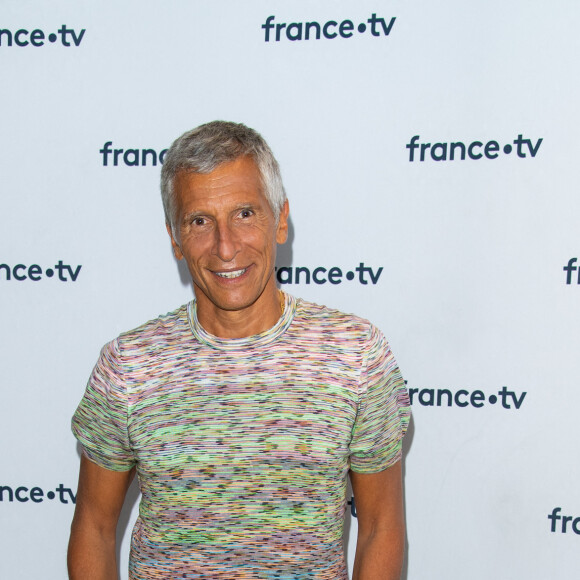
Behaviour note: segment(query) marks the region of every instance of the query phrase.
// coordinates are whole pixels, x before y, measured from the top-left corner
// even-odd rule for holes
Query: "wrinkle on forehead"
[[[228,207],[228,198],[232,198],[232,206],[239,207],[249,206],[262,210],[265,214],[273,213],[270,203],[264,194],[259,171],[253,159],[247,157],[219,165],[213,172],[205,174],[190,172],[180,172],[176,177],[176,198],[179,215],[194,215],[198,212],[223,209]],[[182,222],[183,216],[177,221]]]

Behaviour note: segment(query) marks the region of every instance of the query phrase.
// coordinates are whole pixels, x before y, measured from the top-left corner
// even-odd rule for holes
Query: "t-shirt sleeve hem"
[[[366,474],[377,473],[385,470],[391,467],[402,459],[402,449],[391,456],[377,461],[376,458],[371,458],[367,461],[357,459],[359,460],[353,462],[354,457],[351,456],[350,470],[357,473]]]
[[[108,470],[118,472],[123,472],[128,471],[134,467],[135,463],[121,463],[112,461],[101,454],[92,450],[79,441],[83,455],[92,462],[101,467]]]

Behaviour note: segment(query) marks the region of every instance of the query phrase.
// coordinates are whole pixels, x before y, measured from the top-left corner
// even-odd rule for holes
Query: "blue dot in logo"
[[[364,33],[366,30],[366,25],[364,23],[360,23],[362,24],[359,24],[357,30],[358,28],[359,33]]]
[[[347,271],[346,278],[349,280],[353,280],[354,278],[354,273],[351,271],[349,271],[348,273]]]
[[[53,33],[49,34],[48,38],[51,43],[54,43],[57,39],[57,35]]]
[[[506,145],[505,145],[503,149],[504,153],[509,154],[512,152],[512,146],[508,144]]]
[[[55,493],[51,491],[47,493],[47,498],[51,500],[55,498]]]
[[[490,395],[489,397],[489,401],[491,404],[495,404],[497,401],[497,396],[493,395]]]
[[[47,269],[45,273],[46,273],[47,277],[52,277],[54,275],[54,271],[53,270],[49,268],[50,269]]]

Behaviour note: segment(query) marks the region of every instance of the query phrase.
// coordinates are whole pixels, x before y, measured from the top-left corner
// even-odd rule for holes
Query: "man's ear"
[[[171,240],[171,242],[174,254],[177,260],[179,260],[183,259],[183,255],[179,245],[176,241],[173,234],[172,229],[170,224],[166,222],[166,228]]]
[[[288,200],[285,201],[281,209],[278,221],[276,233],[276,242],[279,244],[283,244],[287,241],[288,235],[288,227],[289,205]]]

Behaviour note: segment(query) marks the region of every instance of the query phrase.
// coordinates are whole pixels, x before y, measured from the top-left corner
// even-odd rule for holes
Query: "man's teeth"
[[[240,276],[244,273],[245,273],[246,269],[240,269],[240,270],[228,272],[216,272],[217,275],[221,277],[231,279],[236,278]]]

